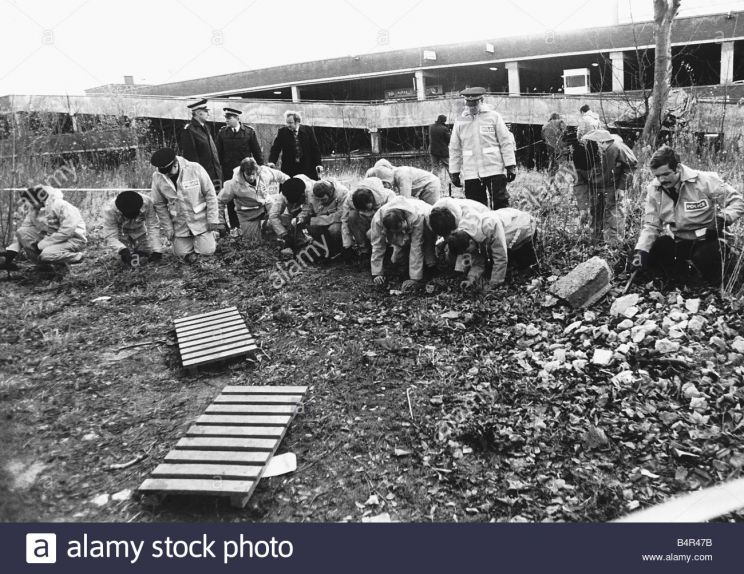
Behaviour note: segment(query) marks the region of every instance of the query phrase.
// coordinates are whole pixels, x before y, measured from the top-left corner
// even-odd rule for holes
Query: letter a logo
[[[52,533],[27,533],[26,538],[26,563],[31,564],[45,564],[56,563],[56,534]]]

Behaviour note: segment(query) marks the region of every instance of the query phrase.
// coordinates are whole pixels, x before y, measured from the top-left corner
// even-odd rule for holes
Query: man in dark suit
[[[314,180],[319,180],[319,174],[322,170],[320,149],[312,128],[301,124],[301,117],[298,112],[288,111],[284,113],[286,126],[279,129],[275,140],[270,150],[269,161],[270,167],[278,161],[281,153],[281,171],[291,176],[302,174]]]
[[[429,140],[430,142],[429,149],[432,165],[432,172],[438,176],[442,166],[448,175],[449,153],[449,145],[451,134],[451,130],[446,126],[447,117],[444,115],[439,115],[436,122],[429,127]]]
[[[224,108],[226,125],[219,130],[216,140],[216,146],[222,169],[222,179],[224,183],[233,178],[235,169],[239,167],[242,160],[248,157],[253,157],[258,165],[263,165],[264,161],[261,148],[258,141],[255,130],[251,127],[240,122],[241,111],[233,108]],[[227,203],[230,228],[235,230],[240,227],[233,200]]]
[[[187,106],[192,110],[192,120],[185,125],[181,137],[181,154],[186,160],[198,163],[206,170],[216,189],[221,189],[222,171],[216,146],[206,123],[209,112],[206,99]]]

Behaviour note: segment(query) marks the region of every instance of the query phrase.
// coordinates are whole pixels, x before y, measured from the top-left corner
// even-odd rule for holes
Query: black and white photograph
[[[391,1],[143,0],[0,0],[0,429],[0,523],[500,524],[717,523],[735,529],[744,516],[744,0]],[[658,545],[629,563],[661,562],[713,568],[715,544]],[[76,558],[59,540],[56,552]],[[90,543],[79,557],[97,556]]]

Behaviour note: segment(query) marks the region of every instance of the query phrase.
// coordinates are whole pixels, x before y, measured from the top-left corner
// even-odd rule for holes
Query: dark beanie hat
[[[116,197],[115,204],[118,210],[126,217],[130,219],[136,217],[143,205],[143,199],[141,195],[134,191],[123,191]]]
[[[280,191],[286,198],[286,199],[292,203],[296,203],[302,200],[306,191],[306,186],[304,181],[296,177],[292,177],[280,185]]]

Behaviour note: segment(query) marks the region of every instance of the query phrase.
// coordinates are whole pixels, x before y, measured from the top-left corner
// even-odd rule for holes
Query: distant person
[[[68,271],[68,264],[79,263],[83,257],[83,251],[87,243],[86,226],[78,208],[63,199],[63,193],[58,189],[44,185],[36,185],[21,192],[21,197],[28,207],[27,213],[16,232],[14,241],[6,248],[4,268],[10,270],[18,269],[13,261],[22,249],[27,258],[43,269],[63,275]]]
[[[385,187],[394,191],[403,197],[410,197],[418,199],[432,205],[439,200],[441,193],[441,180],[429,171],[409,166],[393,166],[387,159],[381,159],[366,173],[366,177],[376,177],[380,179]]]
[[[129,266],[144,262],[144,258],[152,262],[157,262],[161,260],[163,250],[158,219],[151,197],[142,195],[135,191],[128,190],[120,193],[103,210],[103,227],[102,234],[109,247],[115,250],[124,265]]]
[[[446,126],[447,115],[439,115],[435,123],[429,126],[429,151],[431,159],[433,173],[438,176],[442,168],[448,173],[449,161],[449,146],[451,135],[451,130]]]
[[[598,115],[590,109],[589,105],[586,104],[581,106],[579,110],[581,116],[578,123],[577,130],[577,137],[580,141],[585,135],[594,130],[602,128],[602,124]]]
[[[358,256],[363,260],[368,258],[371,254],[371,244],[368,234],[374,214],[384,205],[398,196],[391,190],[384,187],[381,180],[376,177],[367,177],[359,183],[347,199],[343,207],[341,216],[343,248],[348,250],[356,247]]]
[[[206,123],[209,112],[206,99],[186,106],[192,111],[192,120],[185,125],[181,135],[181,151],[183,159],[200,164],[206,171],[214,187],[221,189],[222,171],[218,152],[209,127]]]
[[[508,183],[516,178],[515,140],[499,114],[483,103],[485,89],[480,86],[463,90],[461,94],[465,99],[466,108],[455,122],[449,147],[449,164],[450,178],[455,186],[464,188],[466,198],[481,202],[493,209],[507,207],[509,203],[509,196],[506,188]],[[489,206],[489,193],[491,198]]]
[[[223,108],[227,124],[219,130],[216,140],[216,146],[222,170],[222,178],[223,184],[233,177],[233,172],[241,163],[243,159],[252,157],[259,166],[264,163],[263,155],[254,128],[240,122],[241,111],[233,108]],[[236,229],[240,227],[240,222],[235,210],[234,204],[231,200],[227,205],[230,229]]]
[[[151,196],[164,234],[173,244],[175,255],[183,259],[188,263],[194,263],[201,256],[212,256],[217,248],[214,231],[225,232],[225,227],[219,223],[218,206],[214,186],[206,170],[198,163],[189,161],[179,156],[171,148],[162,148],[151,155],[151,163],[156,169],[152,176],[152,185]]]
[[[302,174],[313,180],[318,180],[322,169],[321,154],[318,142],[312,128],[301,123],[301,117],[298,112],[288,111],[284,114],[286,125],[280,128],[270,150],[269,162],[272,168],[278,162],[281,155],[281,170],[291,177]]]
[[[220,221],[224,224],[226,206],[233,202],[239,224],[240,232],[243,239],[252,245],[262,242],[261,226],[267,219],[271,204],[277,195],[268,193],[272,184],[280,185],[290,178],[281,171],[262,165],[258,165],[256,159],[247,156],[233,172],[232,177],[225,182],[222,189],[218,195],[219,213]]]
[[[677,281],[703,280],[713,284],[721,284],[723,271],[721,247],[725,228],[738,220],[744,213],[744,202],[741,191],[726,183],[716,173],[695,170],[681,163],[678,153],[669,146],[662,146],[652,155],[649,166],[654,177],[647,187],[642,225],[631,266]]]
[[[550,176],[554,176],[558,169],[560,164],[566,160],[568,155],[568,150],[563,138],[567,129],[567,124],[558,113],[552,113],[547,123],[542,126],[541,135],[544,142],[548,150],[548,172]]]
[[[574,156],[577,178],[573,188],[580,211],[584,211],[583,220],[589,219],[595,240],[604,240],[609,246],[615,246],[623,240],[625,223],[622,208],[623,195],[632,181],[632,174],[637,165],[637,159],[631,150],[624,144],[619,136],[614,136],[606,130],[598,129],[588,133],[575,148]]]

